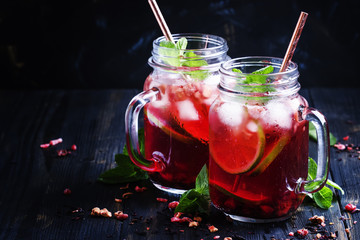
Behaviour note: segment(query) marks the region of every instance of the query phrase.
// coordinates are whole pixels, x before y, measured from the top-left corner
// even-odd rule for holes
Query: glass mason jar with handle
[[[157,38],[153,43],[153,50],[148,62],[153,69],[144,84],[144,91],[135,96],[128,105],[125,118],[127,150],[132,161],[142,169],[148,171],[151,180],[155,186],[165,191],[181,194],[186,190],[194,187],[196,177],[204,164],[208,162],[208,111],[212,102],[218,95],[217,86],[220,80],[219,72],[220,64],[229,59],[227,55],[227,42],[222,38],[215,35],[197,34],[173,34],[175,43],[168,42],[164,37]],[[139,112],[144,109],[144,120],[145,154],[141,154],[138,139],[138,122]]]
[[[220,69],[221,77],[219,88],[220,94],[211,106],[209,114],[209,148],[210,152],[209,169],[209,186],[211,199],[214,205],[236,220],[247,222],[266,222],[279,221],[287,218],[294,213],[305,197],[306,193],[312,193],[320,190],[326,182],[329,168],[329,135],[327,123],[325,117],[317,110],[308,106],[307,101],[298,93],[300,86],[298,80],[299,74],[297,65],[291,62],[285,72],[279,72],[282,59],[270,57],[245,57],[230,60],[224,63]],[[318,148],[317,152],[318,166],[316,179],[308,181],[308,147],[309,139],[308,130],[309,120],[313,123],[316,129],[318,137]]]

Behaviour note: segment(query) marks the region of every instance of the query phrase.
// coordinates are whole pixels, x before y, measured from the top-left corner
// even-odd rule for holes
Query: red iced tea
[[[298,178],[306,179],[307,175],[308,141],[308,121],[298,121],[297,110],[300,105],[307,105],[305,100],[298,95],[290,97],[271,101],[262,106],[256,105],[252,106],[225,102],[219,103],[213,106],[215,110],[210,114],[210,162],[209,166],[210,180],[209,179],[211,197],[213,204],[228,214],[257,219],[264,219],[281,218],[295,211],[302,201],[305,195],[295,193],[296,182]]]
[[[174,42],[166,41],[165,37],[161,37],[153,41],[153,50],[148,62],[153,69],[144,84],[144,91],[136,95],[130,102],[125,114],[126,143],[129,155],[134,164],[149,172],[150,178],[156,187],[162,190],[174,193],[181,193],[195,186],[195,180],[202,167],[209,160],[208,143],[208,111],[211,104],[218,94],[217,86],[220,80],[219,70],[221,63],[229,59],[227,52],[228,48],[226,42],[223,38],[212,35],[197,34],[177,34],[173,35]],[[142,108],[144,108],[145,156],[141,155],[138,139],[138,117]]]
[[[162,81],[148,77],[145,83],[145,90],[155,87],[160,88],[161,96],[159,100],[145,106],[144,129],[145,127],[145,157],[150,158],[157,153],[163,159],[164,169],[159,172],[149,172],[150,177],[154,184],[164,187],[169,187],[177,189],[189,189],[194,187],[195,178],[203,166],[208,160],[209,156],[208,141],[208,112],[211,104],[218,93],[217,87],[218,77],[213,77],[201,82],[189,82],[183,79],[170,80],[170,78],[165,81],[166,76],[162,75]]]
[[[210,196],[213,204],[234,219],[247,222],[268,222],[281,220],[287,218],[296,210],[303,200],[306,193],[312,193],[321,189],[327,181],[329,155],[328,130],[325,117],[315,109],[309,108],[306,100],[298,93],[300,86],[297,80],[299,76],[296,64],[291,62],[285,72],[278,72],[283,59],[267,57],[245,57],[230,60],[221,65],[220,69],[221,79],[219,87],[219,96],[210,107],[209,114],[209,149],[210,153],[209,170],[209,180]],[[316,128],[318,139],[318,170],[316,178],[312,181],[307,181],[308,165],[308,121],[312,121]]]

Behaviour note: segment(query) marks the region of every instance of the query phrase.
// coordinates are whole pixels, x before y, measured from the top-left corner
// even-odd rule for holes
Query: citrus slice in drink
[[[223,187],[218,185],[219,184],[210,183],[210,187],[212,187],[225,195],[235,200],[236,201],[247,204],[247,203],[256,204],[260,204],[264,201],[268,199],[268,197],[267,197],[262,194],[254,192],[250,192],[245,190],[238,189],[236,192],[232,192],[227,190]]]
[[[145,115],[150,123],[156,126],[166,133],[168,135],[182,142],[186,143],[190,143],[194,141],[194,138],[187,132],[182,128],[179,125],[174,119],[170,118],[163,118],[164,113],[161,116],[157,117],[155,115],[152,111],[146,110]]]
[[[246,114],[242,114],[243,118],[241,121],[240,125],[235,128],[232,126],[221,125],[215,126],[217,128],[210,128],[209,142],[210,154],[219,167],[228,173],[233,174],[245,173],[249,171],[258,164],[263,154],[265,142],[264,132],[261,125],[256,120],[252,119]],[[214,122],[214,124],[218,124],[220,122]]]
[[[265,171],[266,168],[273,162],[280,152],[281,152],[288,142],[290,138],[288,135],[283,135],[277,140],[274,145],[266,148],[268,149],[265,150],[262,158],[256,167],[253,168],[249,173],[250,175],[254,175],[255,176],[260,174]]]

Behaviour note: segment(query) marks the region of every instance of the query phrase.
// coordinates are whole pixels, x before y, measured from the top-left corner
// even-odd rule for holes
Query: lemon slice
[[[210,139],[209,143],[211,156],[217,164],[221,168],[228,173],[233,174],[238,174],[247,172],[257,165],[262,157],[264,149],[265,141],[264,131],[259,123],[255,120],[247,118],[247,121],[235,131],[231,129],[225,132],[223,131],[212,132],[210,129]]]

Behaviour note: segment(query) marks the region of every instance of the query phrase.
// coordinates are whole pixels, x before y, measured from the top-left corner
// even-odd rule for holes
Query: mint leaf
[[[210,200],[208,184],[208,175],[206,165],[204,165],[196,179],[195,188],[187,191],[183,193],[179,201],[179,205],[176,207],[175,212],[179,212],[193,214],[208,215],[210,208]]]
[[[177,67],[181,66],[180,59],[180,54],[181,56],[179,49],[177,49],[176,44],[170,41],[162,41],[161,43],[160,41],[160,46],[159,51],[160,55],[167,56],[162,58],[162,60],[167,64]]]
[[[315,127],[313,123],[311,122],[309,122],[309,138],[315,141],[317,141],[317,136]],[[329,138],[330,146],[332,146],[337,143],[337,139],[331,132],[329,134]]]
[[[206,165],[205,164],[199,173],[196,179],[195,186],[195,190],[202,194],[209,196],[209,189],[208,178],[208,174]]]
[[[194,214],[207,215],[209,214],[210,204],[210,199],[197,191],[195,189],[191,189],[182,194],[182,195],[179,201],[179,205],[176,207],[175,212],[179,212],[183,213]]]
[[[159,53],[164,56],[163,61],[168,64],[175,67],[180,67],[199,68],[203,66],[207,66],[208,64],[204,59],[196,54],[192,51],[187,51],[185,52],[188,42],[186,38],[182,37],[175,44],[169,41],[164,41],[160,42],[160,47],[164,47],[159,49]],[[208,77],[209,73],[208,70],[198,69],[200,70],[192,70],[184,72],[185,75],[187,75],[196,80],[203,80]]]
[[[333,194],[332,190],[325,186],[319,191],[314,193],[313,194],[313,199],[315,202],[320,208],[327,209],[331,207],[332,200],[333,198]]]
[[[342,194],[343,196],[345,194],[344,190],[337,184],[334,182],[328,179],[326,184],[334,188],[339,190]]]
[[[179,50],[180,50],[179,53],[179,55],[183,55],[184,53],[183,49],[184,50],[185,50],[187,46],[188,41],[187,40],[185,37],[183,37],[179,39],[175,45],[175,48]]]
[[[115,154],[115,161],[117,165],[116,167],[108,170],[103,173],[98,177],[98,181],[109,184],[113,184],[122,183],[132,182],[149,178],[147,172],[141,169],[134,164],[133,163],[130,158],[127,151],[126,145],[125,144],[122,154]],[[144,154],[144,129],[139,129],[138,137],[140,148],[141,153]]]
[[[333,197],[333,193],[331,189],[325,186],[319,191],[311,194],[308,194],[309,197],[315,201],[315,202],[320,208],[327,209],[331,206],[331,204]],[[316,178],[317,166],[316,162],[310,157],[308,159],[308,169],[309,167],[307,180],[310,181],[315,179]],[[344,192],[342,188],[338,185],[332,181],[328,179],[326,183],[328,185],[337,189],[341,191],[342,195]]]
[[[115,160],[117,164],[118,165],[114,168],[107,171],[106,171],[100,175],[98,179],[99,181],[104,183],[111,184],[123,183],[132,182],[144,179],[147,179],[148,177],[147,173],[139,168],[133,164],[128,156],[124,154],[116,154],[115,156]]]
[[[253,75],[246,75],[246,79],[244,80],[243,84],[247,84],[251,85],[254,84],[263,85],[265,86],[252,86],[246,87],[248,93],[249,92],[259,92],[257,93],[272,92],[276,90],[272,87],[264,85],[265,84],[267,83],[267,76],[264,76],[264,74],[269,74],[273,72],[274,70],[273,66],[270,65],[263,68],[257,70],[251,73]],[[232,71],[240,74],[243,72],[239,69],[233,67]]]
[[[237,73],[241,73],[243,72],[239,69],[235,68],[233,68],[232,71]]]

